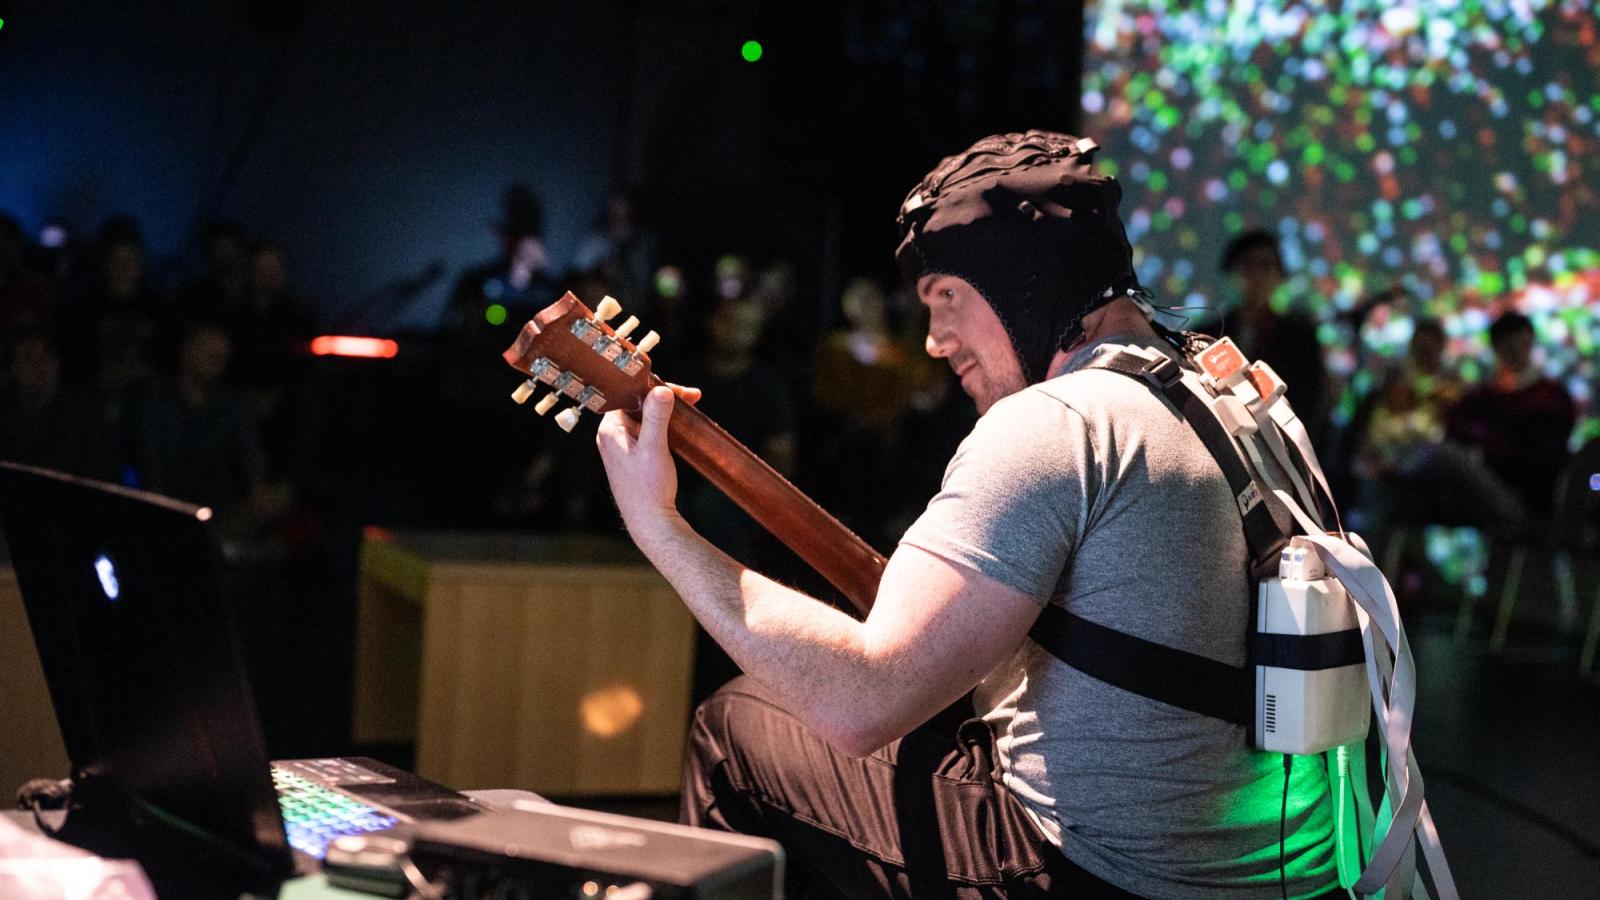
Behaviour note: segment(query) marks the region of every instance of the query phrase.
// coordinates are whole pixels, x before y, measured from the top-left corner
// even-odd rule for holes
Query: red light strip
[[[314,355],[362,358],[377,358],[386,359],[395,357],[398,353],[398,344],[395,340],[367,337],[325,335],[314,338],[310,343],[310,350]]]

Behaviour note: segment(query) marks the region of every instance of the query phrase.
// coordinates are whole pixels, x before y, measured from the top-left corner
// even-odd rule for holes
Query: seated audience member
[[[21,225],[10,216],[0,213],[0,339],[11,334],[18,334],[46,326],[50,318],[48,282],[30,271],[27,265],[27,245]]]
[[[496,228],[501,251],[498,257],[466,271],[456,280],[432,363],[433,418],[436,426],[426,438],[439,475],[431,481],[436,501],[435,518],[457,526],[484,527],[501,518],[538,514],[506,490],[527,465],[529,447],[550,439],[548,422],[534,422],[526,410],[506,401],[507,368],[500,357],[526,321],[559,297],[562,286],[551,276],[543,237],[543,207],[537,195],[527,185],[510,185],[503,196],[504,210]]]
[[[121,215],[110,218],[102,226],[97,236],[98,278],[80,304],[90,326],[78,335],[82,342],[68,361],[78,364],[100,391],[115,397],[128,393],[153,376],[159,367],[159,343],[168,312],[163,301],[149,284],[144,241],[135,219]]]
[[[249,254],[247,282],[241,302],[222,320],[227,326],[234,349],[231,366],[231,380],[248,393],[267,392],[280,394],[288,379],[292,360],[317,330],[316,314],[298,296],[289,282],[287,258],[284,249],[274,242],[266,241],[257,245]],[[258,417],[270,417],[270,410],[257,409]]]
[[[1242,304],[1237,319],[1229,318],[1227,331],[1249,359],[1266,362],[1288,384],[1288,397],[1316,442],[1327,411],[1326,371],[1316,326],[1310,317],[1296,310],[1281,314],[1273,307],[1273,297],[1287,281],[1287,273],[1276,237],[1263,229],[1238,234],[1226,247],[1220,264],[1223,272],[1237,281]]]
[[[636,194],[629,189],[616,189],[609,195],[605,213],[592,231],[579,244],[571,266],[572,271],[582,273],[601,271],[612,286],[612,294],[643,320],[650,320],[651,283],[657,267],[659,241],[656,235],[639,221]]]
[[[794,401],[780,373],[756,354],[764,323],[760,308],[750,300],[728,299],[721,302],[706,323],[709,346],[703,360],[685,362],[673,380],[702,389],[703,397],[697,405],[734,437],[783,474],[792,474],[796,458],[796,413]],[[695,479],[684,485],[683,513],[715,543],[735,558],[750,559],[758,529],[725,495],[704,480]]]
[[[889,546],[899,536],[881,533],[880,528],[890,518],[891,490],[903,463],[900,443],[902,428],[924,375],[924,368],[891,331],[883,288],[869,279],[859,278],[849,282],[839,303],[846,325],[826,335],[812,359],[810,394],[814,406],[826,417],[817,448],[834,493],[822,502],[874,545]]]
[[[119,474],[110,432],[99,408],[86,397],[78,396],[62,383],[62,361],[53,339],[42,329],[13,336],[5,345],[5,379],[0,394],[0,459],[55,469],[103,480],[115,480]]]
[[[245,302],[249,273],[248,239],[244,228],[237,221],[223,220],[208,224],[203,234],[206,268],[201,276],[183,287],[179,292],[178,300],[183,316],[192,319],[222,319]]]
[[[661,341],[651,359],[663,364],[656,367],[669,372],[673,361],[687,357],[697,350],[692,337],[699,331],[691,313],[693,302],[684,272],[680,266],[668,262],[656,271],[652,287],[652,305],[654,310],[649,327],[661,334]]]
[[[809,367],[819,326],[808,304],[798,302],[800,290],[799,275],[793,263],[780,259],[765,266],[755,280],[750,296],[761,308],[764,322],[762,342],[756,351],[762,358],[779,369],[797,393],[805,393]]]
[[[1458,373],[1444,361],[1445,333],[1438,320],[1420,319],[1416,321],[1406,357],[1387,374],[1368,425],[1365,449],[1369,452],[1370,466],[1380,471],[1404,470],[1410,467],[1417,453],[1444,439],[1445,414],[1465,391]]]
[[[797,457],[797,414],[793,398],[781,372],[757,353],[764,324],[762,309],[751,299],[723,299],[706,322],[708,348],[702,360],[685,360],[674,380],[703,390],[698,407],[781,474],[792,477]],[[721,491],[700,476],[685,471],[679,503],[684,518],[713,543],[735,559],[754,563],[767,550],[761,528]],[[696,657],[693,696],[698,700],[740,673],[738,668],[703,629],[697,631]],[[721,288],[739,296],[725,284]]]
[[[1417,523],[1471,525],[1493,533],[1517,533],[1526,525],[1526,513],[1518,496],[1472,450],[1446,438],[1446,417],[1466,389],[1458,374],[1444,359],[1445,332],[1438,320],[1418,319],[1406,356],[1386,377],[1367,421],[1357,464],[1366,535],[1380,551],[1398,519]]]
[[[243,299],[224,320],[234,349],[228,381],[242,392],[266,446],[273,477],[304,477],[319,434],[312,409],[321,405],[297,382],[295,360],[306,355],[309,340],[316,334],[317,316],[312,307],[300,298],[290,283],[286,253],[279,244],[267,240],[256,245],[249,254],[248,275]]]
[[[507,189],[503,198],[504,212],[497,226],[500,248],[499,256],[462,273],[454,286],[443,324],[446,331],[456,334],[477,334],[487,330],[486,312],[493,306],[503,307],[507,314],[503,322],[507,334],[514,337],[517,328],[560,295],[559,285],[550,273],[550,265],[544,240],[544,212],[542,202],[530,187],[515,183]]]
[[[1486,465],[1514,491],[1531,517],[1538,521],[1550,514],[1555,483],[1569,457],[1568,442],[1575,424],[1575,404],[1563,384],[1542,374],[1534,359],[1535,332],[1531,320],[1513,311],[1502,314],[1490,327],[1490,341],[1496,363],[1487,380],[1465,394],[1447,416],[1447,432],[1451,438],[1479,451]]]
[[[733,254],[728,254],[719,258],[715,263],[713,275],[714,294],[717,302],[744,300],[749,296],[753,286],[753,278],[750,262],[743,257]],[[762,318],[766,321],[766,312],[761,310]]]
[[[141,487],[214,508],[226,523],[245,525],[265,524],[275,519],[284,505],[267,483],[265,455],[246,403],[224,383],[232,349],[226,330],[214,322],[200,321],[185,324],[179,346],[179,367],[175,380],[156,383],[140,394],[132,424]]]

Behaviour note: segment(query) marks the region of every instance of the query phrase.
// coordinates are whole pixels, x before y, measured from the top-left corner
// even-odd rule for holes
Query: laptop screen
[[[209,525],[210,511],[150,494],[34,468],[0,462],[0,518],[78,788],[88,803],[118,803],[164,832],[176,830],[272,867],[287,867],[290,859],[262,735],[220,577],[220,553]]]

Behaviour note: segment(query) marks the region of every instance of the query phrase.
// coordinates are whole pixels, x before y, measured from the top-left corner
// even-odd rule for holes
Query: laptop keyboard
[[[398,823],[396,818],[336,790],[317,783],[284,768],[273,767],[272,774],[290,846],[319,859],[324,858],[328,844],[338,836],[385,830]]]

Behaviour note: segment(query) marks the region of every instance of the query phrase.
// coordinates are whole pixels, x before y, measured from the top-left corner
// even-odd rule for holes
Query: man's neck
[[[1085,318],[1083,322],[1083,335],[1070,349],[1057,351],[1048,368],[1048,378],[1053,378],[1063,373],[1080,352],[1098,342],[1113,338],[1122,338],[1132,341],[1156,341],[1159,337],[1142,310],[1129,299],[1121,298]]]

